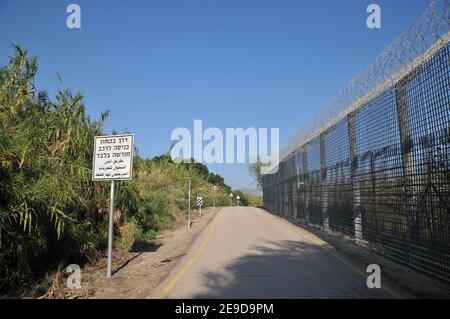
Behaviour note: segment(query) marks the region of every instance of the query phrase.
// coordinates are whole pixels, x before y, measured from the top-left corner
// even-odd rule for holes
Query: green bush
[[[100,121],[94,122],[85,114],[81,93],[73,95],[69,90],[59,92],[54,101],[50,100],[45,92],[36,92],[33,83],[37,68],[36,59],[27,57],[26,52],[19,47],[15,47],[15,53],[8,66],[1,68],[0,85],[0,236],[0,289],[18,285],[30,279],[32,273],[39,273],[67,258],[78,260],[91,257],[96,248],[101,245],[103,232],[99,230],[103,224],[102,208],[105,204],[105,191],[102,184],[95,184],[90,181],[91,170],[92,139],[101,132],[101,127],[106,113]]]
[[[59,91],[54,99],[49,98],[46,92],[40,92],[35,89],[34,80],[37,70],[37,59],[28,57],[26,51],[15,45],[15,52],[8,65],[0,68],[0,291],[22,286],[40,277],[63,264],[76,263],[80,264],[97,258],[99,251],[105,249],[108,230],[109,202],[109,182],[91,182],[92,144],[96,135],[103,135],[102,128],[108,112],[102,113],[99,121],[92,121],[86,113],[81,93],[73,94],[68,90]],[[227,205],[227,194],[229,188],[220,176],[213,174],[202,164],[178,164],[173,162],[167,154],[153,159],[143,159],[136,155],[134,161],[134,179],[130,181],[116,183],[116,216],[121,216],[116,224],[115,234],[120,246],[129,249],[138,241],[146,241],[154,239],[159,231],[171,226],[176,218],[183,215],[187,202],[187,190],[186,177],[192,176],[193,194],[202,194],[211,206],[212,184],[219,184],[220,190],[217,195],[217,205]]]

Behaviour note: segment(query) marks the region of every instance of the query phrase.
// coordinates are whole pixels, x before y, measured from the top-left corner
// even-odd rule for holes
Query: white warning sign
[[[126,134],[124,135],[98,136],[95,137],[94,147],[93,170],[92,178],[94,181],[105,180],[129,180],[132,178],[133,150],[133,146],[134,134]]]

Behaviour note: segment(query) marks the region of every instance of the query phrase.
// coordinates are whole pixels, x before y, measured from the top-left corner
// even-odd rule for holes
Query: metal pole
[[[191,207],[191,177],[187,178],[189,179],[189,183],[188,198],[188,230],[190,230],[190,217],[191,211],[190,213]]]
[[[361,182],[357,180],[356,176],[358,160],[357,153],[356,137],[355,114],[351,113],[352,114],[347,115],[350,150],[351,176],[352,186],[353,208],[354,229],[355,243],[362,243],[363,238],[362,221],[362,217],[361,213],[362,209],[361,204]]]
[[[108,247],[108,251],[107,272],[107,278],[110,278],[112,273],[112,254],[113,234],[113,230],[114,208],[114,200],[115,180],[111,181],[110,203],[109,225]]]
[[[320,195],[321,201],[321,206],[323,222],[323,227],[324,231],[330,231],[329,221],[328,200],[329,202],[328,193],[328,185],[326,185],[326,179],[325,174],[320,174],[322,175],[320,181],[322,186]],[[326,166],[326,157],[327,155],[325,151],[325,134],[323,133],[319,135],[320,158],[320,163],[321,173],[325,172]]]

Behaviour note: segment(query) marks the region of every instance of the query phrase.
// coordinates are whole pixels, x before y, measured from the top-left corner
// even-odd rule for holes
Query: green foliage
[[[81,93],[73,94],[68,90],[59,91],[54,99],[50,99],[45,92],[37,92],[33,82],[37,71],[37,58],[29,58],[25,50],[15,45],[15,53],[6,67],[0,67],[0,291],[24,285],[62,263],[82,263],[96,258],[99,250],[106,248],[109,201],[109,183],[91,181],[91,167],[94,136],[103,134],[102,127],[109,113],[103,113],[100,120],[92,121],[86,113]],[[154,240],[158,231],[170,227],[177,218],[183,218],[187,207],[187,177],[192,176],[192,193],[204,195],[207,205],[211,206],[213,197],[212,184],[220,186],[216,196],[218,206],[227,204],[229,188],[220,176],[210,173],[204,164],[192,163],[177,164],[173,162],[167,154],[151,159],[134,158],[134,177],[132,181],[116,183],[116,215],[115,232],[122,247],[130,248],[137,241]]]
[[[208,182],[221,188],[226,192],[230,192],[231,188],[227,185],[225,184],[224,179],[220,175],[209,172],[207,166],[201,163],[195,162],[195,160],[191,158],[190,162],[185,162],[181,164],[192,174],[195,175],[199,175]]]
[[[263,176],[261,172],[261,167],[266,163],[261,162],[260,158],[258,157],[257,161],[255,163],[251,163],[248,168],[250,174],[254,179],[256,183],[257,188],[260,190],[262,190],[263,182]]]
[[[68,90],[58,92],[55,101],[51,101],[45,92],[36,93],[33,82],[37,69],[36,58],[27,58],[26,51],[16,45],[15,54],[8,66],[1,68],[0,87],[0,255],[0,275],[2,286],[18,284],[33,272],[53,261],[52,257],[57,253],[64,258],[67,245],[69,250],[75,249],[81,255],[89,256],[101,240],[93,229],[103,221],[92,213],[100,211],[104,202],[104,190],[101,184],[95,186],[90,180],[90,165],[92,153],[92,139],[101,132],[102,121],[94,122],[86,115],[81,93],[74,95]]]
[[[239,190],[233,190],[232,192],[234,196],[233,201],[233,205],[236,205],[236,197],[239,196],[240,198],[240,206],[255,206],[255,205],[259,207],[263,205],[263,200],[262,196],[257,196],[245,193]]]
[[[262,196],[258,196],[252,195],[247,194],[248,200],[248,206],[252,206],[263,207],[263,198]]]
[[[238,195],[240,198],[239,202],[240,206],[248,206],[249,204],[248,198],[247,194],[246,194],[239,190],[233,190],[232,192],[234,196],[234,201],[236,204],[236,199]]]

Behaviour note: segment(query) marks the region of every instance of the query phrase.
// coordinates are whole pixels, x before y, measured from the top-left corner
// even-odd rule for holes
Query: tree
[[[249,171],[251,175],[255,180],[258,190],[262,190],[263,186],[263,176],[261,173],[262,162],[260,161],[259,156],[257,160],[255,163],[251,163],[249,166]]]
[[[246,194],[239,190],[233,190],[232,192],[234,196],[234,198],[235,202],[238,195],[240,198],[239,202],[240,206],[248,206],[249,202],[247,194]]]

